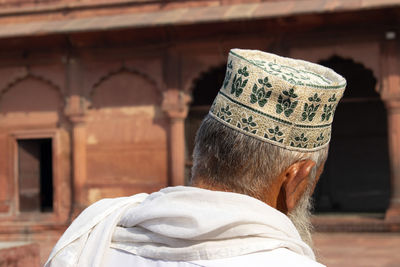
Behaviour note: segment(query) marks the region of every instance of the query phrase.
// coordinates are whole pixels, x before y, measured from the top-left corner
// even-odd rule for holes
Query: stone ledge
[[[317,215],[312,218],[312,222],[317,232],[400,232],[400,221],[389,221],[384,219],[384,214],[329,214],[325,215]]]
[[[360,1],[338,0],[307,0],[299,1],[290,0],[286,1],[277,1],[257,3],[248,3],[229,5],[186,8],[181,8],[151,12],[142,12],[130,14],[114,15],[80,18],[71,18],[63,20],[48,21],[48,20],[25,23],[8,24],[4,25],[0,28],[0,38],[10,38],[59,34],[88,32],[118,30],[130,28],[141,28],[156,27],[176,25],[190,25],[204,23],[226,22],[284,17],[311,14],[319,14],[389,8],[394,8],[400,6],[400,0],[368,0]]]
[[[57,231],[55,232],[61,231],[65,231],[68,226],[69,226],[70,222],[62,224],[52,223],[46,223],[48,224],[33,221],[31,222],[20,222],[10,221],[6,221],[4,222],[0,222],[0,235],[9,234],[14,234],[23,233],[27,234],[38,233],[45,231]]]

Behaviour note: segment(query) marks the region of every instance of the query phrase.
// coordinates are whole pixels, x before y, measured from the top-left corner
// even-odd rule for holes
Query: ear
[[[279,207],[281,211],[287,214],[293,210],[305,192],[309,184],[309,176],[312,169],[316,163],[311,160],[303,160],[290,165],[281,175],[283,182],[281,186],[279,197]]]

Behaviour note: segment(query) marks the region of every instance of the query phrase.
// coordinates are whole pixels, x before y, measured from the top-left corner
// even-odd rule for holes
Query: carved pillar
[[[73,178],[73,200],[74,214],[80,213],[86,206],[87,202],[85,190],[87,164],[86,155],[86,126],[84,117],[80,116],[71,116],[70,119],[73,124],[72,133],[72,148],[73,172],[72,170]]]
[[[388,116],[388,135],[390,159],[391,179],[391,189],[390,204],[388,210],[387,210],[385,219],[391,221],[395,220],[400,222],[400,99],[390,101],[386,101],[387,112]]]
[[[80,213],[88,204],[85,190],[87,171],[86,144],[86,120],[85,116],[86,108],[86,104],[85,100],[82,96],[83,72],[81,63],[77,57],[73,57],[68,60],[68,77],[67,82],[70,95],[67,102],[66,113],[72,124],[71,134],[72,140],[72,172],[73,200],[72,198],[73,214],[74,217]]]
[[[391,192],[389,208],[387,209],[385,219],[388,221],[400,221],[400,77],[398,43],[394,34],[384,42],[382,53],[382,87],[381,96],[385,103],[387,109],[388,123],[388,137],[391,175],[390,179],[391,183]]]
[[[163,111],[166,113],[170,121],[169,142],[169,185],[175,186],[184,184],[185,158],[185,138],[184,125],[188,110],[188,104],[190,101],[190,96],[181,91],[175,90],[168,90],[164,95],[162,106]]]

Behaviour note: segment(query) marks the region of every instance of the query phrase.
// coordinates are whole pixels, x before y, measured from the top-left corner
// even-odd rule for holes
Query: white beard
[[[313,249],[313,245],[312,236],[313,227],[311,222],[311,218],[312,200],[310,193],[310,187],[304,194],[297,205],[292,212],[289,213],[288,216],[291,220],[298,231],[303,241],[307,244]]]

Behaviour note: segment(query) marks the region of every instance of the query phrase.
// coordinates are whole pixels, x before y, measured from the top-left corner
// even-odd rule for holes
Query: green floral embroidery
[[[258,60],[254,59],[256,60],[248,60],[255,65],[259,66],[260,67],[264,67],[264,66],[267,62],[263,60]]]
[[[247,117],[249,118],[243,118],[241,119],[241,123],[239,122],[237,123],[237,127],[251,133],[256,134],[258,130],[253,128],[257,126],[257,124],[253,121],[253,117],[251,116]]]
[[[336,96],[335,95],[334,93],[328,100],[328,102],[336,102],[337,100]]]
[[[322,145],[323,145],[323,143],[324,137],[322,133],[321,132],[319,137],[317,137],[317,141],[318,142],[314,143],[314,147],[318,147]]]
[[[334,107],[335,106],[331,104],[329,105],[325,104],[323,110],[323,114],[321,116],[321,121],[327,120],[325,121],[328,121],[329,120],[333,112]]]
[[[322,76],[315,73],[303,70],[299,70],[292,67],[278,64],[273,62],[269,62],[258,60],[251,60],[250,62],[257,66],[261,67],[268,73],[276,76],[280,76],[281,78],[294,85],[303,85],[307,82],[313,81],[317,84],[322,85],[330,85],[331,81],[327,80]]]
[[[300,136],[297,136],[293,139],[295,140],[297,144],[296,145],[293,141],[289,144],[294,147],[307,148],[307,143],[308,139],[304,134],[303,132]]]
[[[271,96],[272,90],[270,90],[266,92],[265,87],[270,88],[273,86],[268,82],[268,77],[263,78],[265,79],[258,79],[258,82],[261,86],[259,89],[256,83],[255,83],[252,89],[252,93],[250,96],[250,103],[252,103],[253,104],[257,102],[261,108],[262,107],[267,103],[269,97]]]
[[[269,137],[266,133],[264,136],[265,138],[269,138],[270,140],[277,141],[281,143],[283,143],[283,138],[279,138],[283,136],[283,134],[280,130],[278,126],[274,127],[276,128],[272,128],[268,129],[268,131],[271,137]]]
[[[239,97],[243,91],[243,89],[246,85],[248,81],[248,79],[242,80],[242,77],[247,77],[249,76],[249,72],[247,71],[247,67],[243,67],[243,68],[238,70],[238,73],[234,76],[231,89],[231,94],[235,94],[236,97]]]
[[[228,105],[225,107],[221,107],[219,111],[217,112],[217,116],[223,120],[229,123],[229,122],[233,119],[229,118],[232,114],[232,112],[230,110],[230,106]]]
[[[224,89],[226,89],[227,86],[230,80],[232,75],[232,71],[228,71],[231,70],[232,70],[233,66],[232,67],[232,62],[231,60],[227,66],[227,68],[225,78],[223,84]]]
[[[287,81],[292,84],[297,85],[295,84],[300,85],[304,85],[304,83],[300,81],[295,82],[297,81],[295,79],[299,78],[297,77],[292,73],[285,73],[287,74],[282,74],[282,78],[286,81]]]
[[[268,63],[269,68],[273,71],[278,73],[282,73],[281,69],[281,65],[275,63],[269,62],[271,63]]]
[[[333,103],[331,104],[325,104],[323,110],[323,114],[321,116],[321,121],[325,121],[324,120],[328,121],[333,114],[335,110],[336,106],[337,105]],[[328,102],[336,102],[337,100],[337,99],[334,93],[328,100]]]
[[[315,116],[320,104],[309,103],[305,103],[304,106],[304,110],[302,114],[302,121],[304,121],[307,119],[311,122]],[[321,101],[321,99],[319,98],[317,93],[315,93],[314,96],[308,98],[309,101],[311,102],[315,102],[317,103]]]
[[[318,95],[316,92],[313,96],[308,98],[309,101],[314,102],[320,102],[321,100],[318,96]]]
[[[323,110],[323,114],[321,116],[321,121],[325,121],[324,120],[328,121],[330,118],[332,114],[335,107],[335,105],[333,104],[328,104],[330,105],[325,104]]]
[[[288,117],[292,114],[298,103],[298,101],[294,101],[292,102],[293,99],[298,97],[298,95],[294,93],[294,89],[292,88],[288,91],[284,90],[282,93],[287,97],[285,98],[281,95],[279,95],[278,99],[278,103],[276,106],[276,112],[279,114],[283,112],[284,113],[286,117]]]
[[[267,72],[274,75],[281,76],[281,78],[290,83],[296,85],[305,85],[304,81],[307,81],[311,79],[307,76],[309,75],[304,75],[305,73],[300,72],[300,71],[288,66],[281,65],[274,63],[270,62],[268,65],[270,71],[267,70]]]

